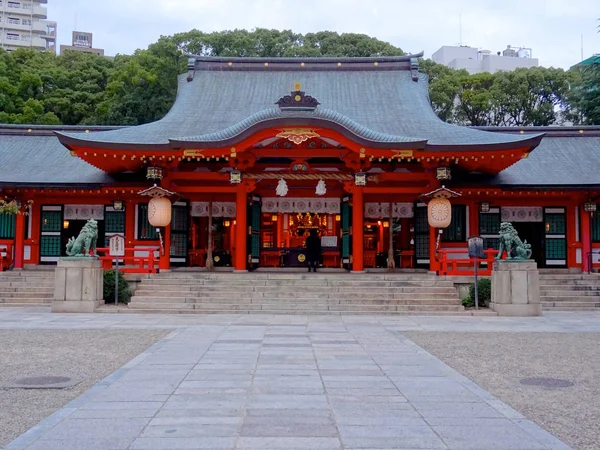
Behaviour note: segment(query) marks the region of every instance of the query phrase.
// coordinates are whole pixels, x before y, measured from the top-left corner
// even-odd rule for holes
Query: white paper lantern
[[[169,199],[165,197],[156,197],[151,199],[148,205],[148,220],[151,225],[155,227],[165,227],[169,225],[171,221],[171,203]]]
[[[446,198],[433,198],[428,204],[428,219],[429,225],[433,228],[446,228],[450,225],[451,221],[451,215],[452,210],[450,201]]]

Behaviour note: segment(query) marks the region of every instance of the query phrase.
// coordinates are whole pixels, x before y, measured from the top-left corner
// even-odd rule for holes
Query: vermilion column
[[[159,266],[160,270],[170,270],[170,257],[171,235],[171,225],[168,226],[163,229],[163,243],[164,253],[161,253],[160,258]]]
[[[14,269],[22,269],[24,264],[25,228],[25,215],[20,213],[21,214],[16,214],[15,235],[14,262]]]
[[[584,210],[582,205],[580,208],[580,222],[581,230],[582,252],[583,272],[591,271],[589,254],[591,251],[591,226],[590,213],[585,211]]]
[[[436,245],[437,245],[438,232],[434,227],[430,227],[430,266],[430,271],[434,272],[439,270],[439,265],[437,259]]]
[[[235,257],[235,262],[234,266],[236,271],[247,271],[247,210],[247,188],[243,183],[238,186],[236,193],[236,231],[235,242],[236,246]]]
[[[355,186],[353,190],[352,228],[353,232],[352,242],[353,244],[353,262],[352,266],[353,272],[364,272],[364,205],[364,195],[362,187]]]

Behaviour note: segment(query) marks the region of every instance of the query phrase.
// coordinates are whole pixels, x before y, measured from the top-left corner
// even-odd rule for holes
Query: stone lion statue
[[[96,248],[98,235],[98,224],[96,220],[90,219],[82,229],[77,238],[71,237],[66,246],[66,252],[68,256],[77,257],[89,257],[96,252]]]
[[[496,259],[500,260],[504,251],[507,253],[507,260],[525,260],[530,259],[532,254],[531,246],[525,239],[524,243],[518,236],[517,232],[511,223],[503,222],[500,227],[499,233],[500,235],[500,241],[499,252]]]

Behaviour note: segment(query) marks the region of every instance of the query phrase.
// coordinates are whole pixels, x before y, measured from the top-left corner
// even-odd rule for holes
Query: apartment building
[[[56,52],[56,48],[57,26],[56,22],[46,20],[47,18],[47,0],[0,0],[0,48],[10,51],[20,48],[31,48],[42,51],[49,51]]]

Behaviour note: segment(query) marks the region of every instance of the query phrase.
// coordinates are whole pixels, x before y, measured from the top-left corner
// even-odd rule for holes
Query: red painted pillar
[[[125,206],[125,236],[127,247],[132,247],[135,236],[135,217],[137,205],[135,201],[126,201]]]
[[[576,229],[578,209],[576,205],[569,205],[566,210],[567,230],[567,265],[569,268],[574,267],[579,267],[576,261],[577,247],[577,233]]]
[[[430,271],[439,271],[439,265],[437,259],[437,254],[436,249],[438,234],[438,230],[430,226],[429,245],[430,243]]]
[[[364,195],[362,187],[355,186],[353,190],[352,226],[353,232],[352,240],[353,246],[353,262],[352,266],[353,272],[364,272],[364,232]]]
[[[589,254],[592,250],[591,245],[591,226],[590,213],[583,210],[583,206],[580,206],[580,224],[581,230],[582,252],[583,271],[586,272],[591,271]]]
[[[235,262],[234,266],[236,271],[247,271],[247,189],[243,182],[242,184],[238,185],[236,193],[236,231],[235,242],[236,246],[235,255]]]
[[[160,270],[170,270],[170,259],[171,229],[170,225],[163,229],[162,234],[163,232],[163,244],[164,252],[161,253],[160,258],[159,266]]]
[[[16,213],[15,234],[14,262],[14,269],[22,269],[24,265],[25,227],[25,215],[21,213],[17,214]]]

